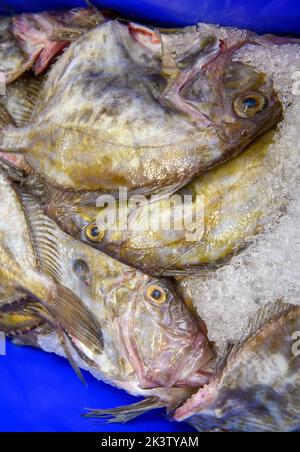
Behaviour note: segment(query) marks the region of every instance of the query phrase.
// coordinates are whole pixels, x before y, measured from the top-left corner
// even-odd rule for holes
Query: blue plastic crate
[[[247,28],[262,33],[293,34],[300,34],[300,2],[293,0],[226,0],[125,0],[94,0],[94,4],[105,9],[116,10],[126,17],[162,26],[177,26],[192,25],[198,22],[205,22],[216,23],[227,26],[234,26]],[[0,0],[0,7],[3,12],[10,12],[37,11],[86,5],[83,0]]]

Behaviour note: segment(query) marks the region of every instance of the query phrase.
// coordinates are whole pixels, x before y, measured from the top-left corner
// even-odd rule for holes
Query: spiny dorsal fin
[[[216,371],[218,375],[223,372],[227,364],[229,359],[234,359],[239,352],[250,338],[255,335],[264,327],[270,322],[279,318],[290,311],[296,307],[290,304],[285,303],[279,299],[278,301],[262,306],[254,315],[250,320],[244,334],[242,338],[236,342],[228,342],[228,343],[219,354],[216,366]]]
[[[157,30],[158,35],[160,36],[161,44],[162,66],[161,72],[163,76],[169,78],[169,77],[173,79],[174,78],[178,77],[180,74],[180,70],[177,66],[175,61],[168,49],[167,49],[162,36],[159,30]]]
[[[216,362],[214,366],[214,375],[219,376],[223,371],[226,366],[228,358],[231,354],[236,345],[234,342],[233,342],[228,341],[220,350],[219,348],[217,354],[218,356]]]
[[[51,276],[56,282],[61,283],[61,268],[60,251],[56,234],[57,228],[54,222],[45,216],[41,208],[33,197],[18,187],[17,191],[21,200],[28,223],[30,226],[30,232],[39,270]]]
[[[4,313],[0,315],[0,331],[6,335],[10,338],[16,338],[33,331],[42,325],[42,321],[40,319],[32,317],[31,316],[21,312],[19,313],[12,312],[10,313]]]
[[[270,303],[266,305],[259,309],[254,316],[250,319],[246,333],[246,335],[242,342],[243,342],[263,328],[269,322],[280,317],[294,308],[294,305],[289,304],[285,303],[281,300],[279,300],[274,303]]]
[[[100,325],[94,316],[78,297],[69,289],[61,284],[61,275],[60,252],[56,235],[57,227],[53,222],[44,215],[36,200],[30,195],[24,192],[22,188],[15,188],[18,194],[22,203],[27,220],[30,227],[31,238],[36,255],[38,268],[41,271],[51,276],[57,282],[55,289],[48,300],[40,300],[41,304],[45,307],[52,317],[65,333],[70,338],[74,339],[92,354],[92,356],[101,354],[104,346],[103,336]]]

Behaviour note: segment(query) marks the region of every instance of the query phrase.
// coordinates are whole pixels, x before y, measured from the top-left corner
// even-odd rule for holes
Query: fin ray
[[[33,77],[32,75],[25,75],[7,87],[7,100],[5,106],[17,127],[24,127],[29,124],[34,110],[40,97],[40,94],[44,85],[44,76]],[[19,95],[20,91],[22,92],[22,96]]]
[[[60,275],[61,271],[60,250],[58,245],[58,241],[55,234],[56,228],[52,220],[45,216],[41,208],[35,199],[20,188],[18,188],[17,191],[21,200],[27,220],[30,225],[30,232],[32,241],[36,255],[39,270],[43,271],[50,275],[56,282],[60,283],[61,279]]]
[[[102,420],[108,423],[125,423],[151,410],[160,408],[165,407],[165,403],[161,401],[156,397],[149,397],[137,403],[131,405],[123,406],[111,409],[96,410],[92,410],[88,409],[89,412],[83,415],[85,418]]]

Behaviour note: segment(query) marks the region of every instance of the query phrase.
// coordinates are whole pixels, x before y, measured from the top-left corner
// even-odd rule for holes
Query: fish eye
[[[239,117],[248,119],[253,118],[258,114],[262,112],[267,106],[267,99],[262,94],[258,93],[246,93],[248,94],[243,94],[236,97],[233,102],[233,107],[235,112]]]
[[[92,242],[99,242],[103,239],[104,235],[104,230],[99,229],[96,223],[92,223],[85,228],[85,234],[87,239]]]
[[[157,304],[162,304],[166,302],[168,297],[167,298],[167,293],[165,290],[165,289],[158,285],[149,285],[147,289],[147,296],[149,300]]]

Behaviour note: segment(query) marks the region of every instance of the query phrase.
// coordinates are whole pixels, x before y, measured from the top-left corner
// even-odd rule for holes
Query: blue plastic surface
[[[126,425],[113,425],[94,424],[80,417],[84,407],[97,408],[107,408],[136,402],[138,400],[121,391],[97,381],[88,374],[84,374],[89,386],[85,388],[75,375],[66,360],[45,353],[38,350],[14,346],[8,342],[7,356],[0,358],[0,431],[190,431],[188,425],[168,422],[162,415],[162,411],[156,411],[143,416]],[[178,26],[191,25],[201,21],[248,28],[261,33],[296,34],[300,35],[300,2],[293,0],[226,0],[125,0],[95,0],[94,3],[106,9],[115,10],[125,17],[161,26]],[[65,7],[84,6],[84,2],[79,0],[0,0],[0,13],[35,11]]]
[[[37,349],[16,346],[7,342],[7,356],[0,356],[0,431],[65,431],[69,432],[82,431],[94,432],[133,431],[169,431],[192,431],[187,424],[171,422],[166,419],[162,410],[156,410],[144,415],[125,425],[96,423],[82,417],[85,408],[107,408],[134,403],[139,399],[113,387],[98,381],[85,371],[84,376],[89,388],[86,388],[74,373],[71,367],[65,359],[44,352]]]
[[[126,17],[162,26],[177,26],[192,25],[198,22],[207,22],[247,28],[261,33],[300,34],[300,1],[294,0],[195,0],[94,0],[93,3],[103,8],[117,11]],[[19,12],[28,11],[37,11],[45,9],[79,6],[84,6],[84,0],[0,0],[0,9],[2,6],[2,12],[7,11]]]

